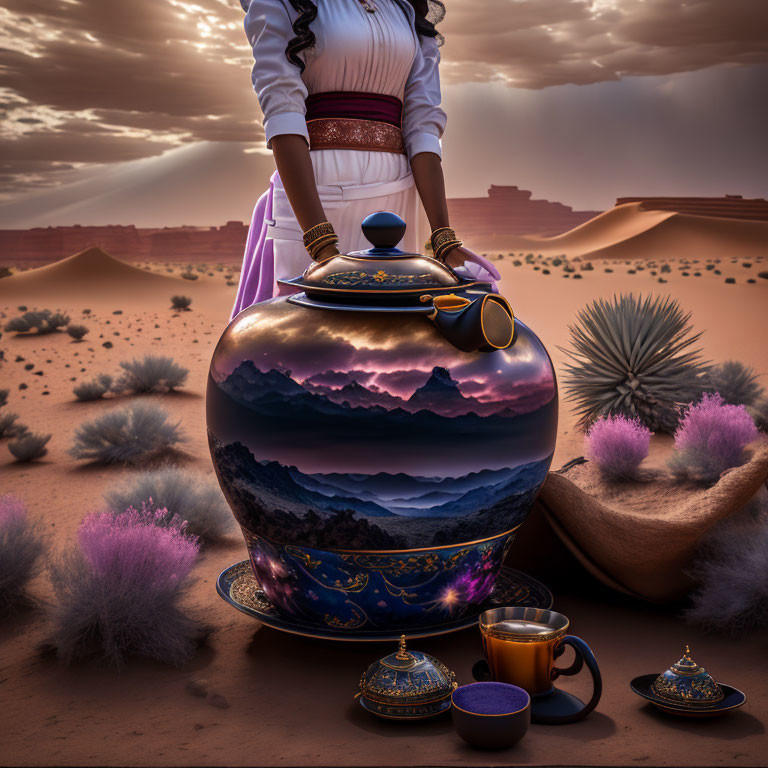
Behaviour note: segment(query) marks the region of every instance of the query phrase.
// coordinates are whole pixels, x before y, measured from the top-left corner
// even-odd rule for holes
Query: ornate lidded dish
[[[404,634],[398,650],[369,666],[360,680],[360,703],[366,710],[381,717],[395,719],[420,719],[437,715],[451,708],[451,693],[457,687],[454,674],[439,660],[423,652],[407,650]]]
[[[554,367],[542,343],[488,284],[462,278],[433,259],[394,248],[406,225],[394,214],[378,213],[366,218],[362,229],[374,245],[367,252],[335,257],[289,284],[302,292],[250,306],[234,317],[220,338],[211,360],[206,401],[209,444],[216,475],[243,533],[254,574],[269,603],[287,620],[350,636],[387,630],[396,635],[460,620],[488,598],[517,528],[525,521],[550,466],[556,440],[558,406]],[[328,285],[352,263],[363,276],[356,285]]]
[[[723,700],[724,694],[721,688],[707,672],[691,658],[689,647],[686,645],[685,652],[682,658],[657,677],[651,687],[652,692],[664,700],[678,704],[694,707],[706,707],[715,705]]]

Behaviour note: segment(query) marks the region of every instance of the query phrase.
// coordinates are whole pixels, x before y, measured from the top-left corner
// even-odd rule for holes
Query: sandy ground
[[[446,723],[419,730],[383,729],[346,705],[362,669],[377,655],[370,650],[323,649],[323,671],[312,667],[316,646],[281,637],[233,611],[214,595],[214,581],[221,568],[245,557],[243,542],[236,536],[202,554],[189,606],[216,627],[210,643],[186,669],[175,670],[135,660],[122,675],[84,665],[70,669],[39,656],[35,648],[50,637],[43,611],[30,611],[0,627],[0,764],[399,764],[473,764],[488,759],[458,747]],[[103,373],[117,373],[120,361],[150,353],[170,355],[191,371],[183,391],[157,398],[181,424],[187,438],[179,464],[200,473],[212,473],[205,437],[204,396],[208,363],[215,343],[228,318],[236,287],[227,284],[226,271],[204,270],[196,281],[180,279],[181,266],[151,265],[146,269],[116,263],[95,252],[0,280],[0,310],[6,319],[19,314],[17,307],[61,309],[91,329],[79,344],[62,332],[37,338],[3,333],[2,388],[11,389],[7,407],[34,431],[53,434],[45,460],[18,465],[0,444],[0,491],[17,493],[46,527],[53,556],[69,543],[83,515],[100,507],[103,491],[123,481],[130,470],[87,466],[67,454],[77,425],[130,398],[78,403],[71,392],[75,383]],[[746,228],[742,223],[624,211],[584,234],[588,224],[554,242],[515,241],[504,247],[502,288],[519,316],[539,334],[560,371],[570,323],[587,301],[625,291],[671,294],[689,311],[707,360],[737,359],[755,368],[768,385],[768,353],[764,330],[768,316],[768,280],[756,276],[768,268],[768,225]],[[719,724],[681,743],[681,730],[672,729],[662,751],[649,744],[666,725],[626,693],[628,678],[659,666],[658,648],[667,664],[677,659],[682,643],[694,636],[703,655],[736,685],[748,686],[745,659],[755,661],[762,642],[749,641],[739,659],[727,657],[728,643],[704,638],[667,612],[654,617],[667,642],[648,639],[647,608],[629,608],[606,595],[602,616],[581,597],[564,593],[558,604],[573,615],[581,613],[580,629],[616,671],[606,682],[606,701],[612,704],[611,717],[598,715],[577,728],[548,731],[508,760],[544,764],[761,764],[759,738],[765,731],[757,708],[737,722],[739,743]],[[470,632],[458,639],[434,641],[426,648],[454,666],[465,683],[477,641]],[[582,441],[567,406],[563,404],[555,467],[582,453]],[[230,701],[230,709],[216,709],[185,691],[187,681],[201,676]],[[55,600],[55,588],[44,573],[31,583],[31,592],[42,599]],[[172,312],[169,298],[178,293],[193,298],[190,312]],[[575,273],[544,263],[548,258],[567,251]],[[669,439],[657,439],[656,456],[660,462],[669,449]],[[573,749],[581,738],[589,748],[581,758]],[[768,710],[764,684],[757,704]],[[281,701],[271,702],[270,691],[281,688]],[[719,752],[687,745],[717,745]]]

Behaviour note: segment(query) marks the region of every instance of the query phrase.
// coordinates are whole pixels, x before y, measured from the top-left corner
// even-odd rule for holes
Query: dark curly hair
[[[311,23],[316,19],[318,11],[315,3],[311,0],[290,0],[292,7],[299,13],[292,26],[296,36],[290,40],[286,48],[286,57],[303,72],[305,64],[298,54],[315,43],[315,36],[310,27]],[[415,9],[415,29],[418,34],[427,37],[437,38],[438,44],[442,44],[443,38],[437,30],[435,25],[441,21],[445,14],[445,6],[441,0],[406,0]]]

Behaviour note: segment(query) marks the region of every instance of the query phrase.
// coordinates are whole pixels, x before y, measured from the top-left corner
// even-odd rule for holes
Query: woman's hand
[[[336,256],[340,255],[337,245],[332,243],[321,250],[317,255],[317,259],[312,262],[306,270],[304,274],[305,276],[309,276],[321,266]]]
[[[478,266],[482,270],[479,275],[477,268],[468,268],[472,275],[480,279],[484,279],[482,272],[488,273],[493,281],[498,281],[502,277],[493,264],[485,258],[465,247],[459,246],[450,251],[447,255],[444,260],[447,265],[453,269],[460,268],[467,264],[473,264]]]

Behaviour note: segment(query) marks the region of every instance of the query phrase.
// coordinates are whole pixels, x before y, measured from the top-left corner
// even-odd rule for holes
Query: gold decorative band
[[[325,221],[312,226],[303,233],[303,239],[304,245],[310,256],[314,260],[323,263],[339,253],[337,248],[322,260],[317,259],[319,254],[330,245],[338,245],[339,239],[330,222]]]
[[[334,234],[334,229],[331,223],[327,221],[323,221],[311,227],[303,232],[303,241],[306,248],[317,238],[323,235]]]
[[[435,229],[431,234],[430,239],[433,252],[434,258],[441,261],[455,248],[461,246],[462,242],[456,236],[455,231],[451,228],[446,226]]]
[[[380,151],[406,154],[400,127],[391,124],[377,121],[351,118],[318,118],[307,121],[307,127],[310,140],[310,150],[321,149],[346,149],[370,151]]]

